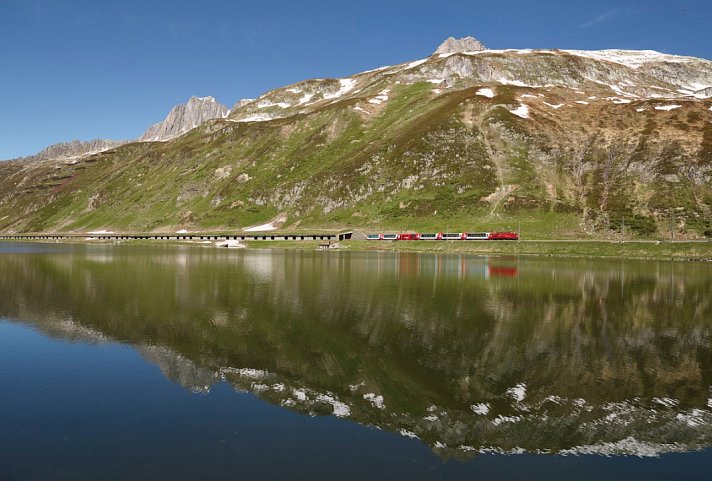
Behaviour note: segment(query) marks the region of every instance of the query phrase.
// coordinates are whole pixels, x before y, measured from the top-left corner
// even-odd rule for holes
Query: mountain
[[[186,104],[177,105],[172,109],[164,120],[151,126],[137,141],[165,141],[176,137],[209,120],[217,118],[224,118],[229,111],[225,106],[219,103],[212,97],[191,97]],[[87,155],[99,153],[116,147],[131,141],[122,141],[99,139],[87,141],[81,141],[75,140],[51,145],[37,154],[13,160],[39,161],[72,161]],[[242,100],[236,104],[235,109],[246,101]]]
[[[141,141],[163,141],[173,139],[211,119],[224,118],[228,113],[228,108],[218,102],[212,97],[198,97],[192,96],[187,103],[177,105],[172,109],[164,120],[151,126],[138,140]]]
[[[712,236],[712,99],[712,61],[648,51],[611,50],[597,51],[516,49],[471,51],[473,42],[444,42],[454,51],[336,79],[312,79],[270,91],[251,101],[240,102],[226,117],[209,120],[183,135],[161,143],[132,143],[86,158],[76,165],[35,165],[24,161],[0,164],[0,229],[7,231],[77,231],[100,228],[169,231],[181,225],[201,229],[233,229],[285,218],[284,226],[387,229],[514,229],[520,224],[528,237],[614,237],[623,225],[630,235],[656,238],[674,228],[679,238]]]
[[[103,139],[95,139],[88,141],[83,141],[75,140],[68,142],[54,144],[46,148],[37,154],[19,159],[31,162],[38,161],[58,160],[69,161],[73,161],[85,156],[94,154],[117,147],[128,141],[119,141]]]

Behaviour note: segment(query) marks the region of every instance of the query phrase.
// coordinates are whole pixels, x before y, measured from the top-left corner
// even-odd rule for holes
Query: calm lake
[[[0,247],[0,480],[273,480],[626,479],[708,479],[712,463],[712,265],[705,263],[493,257],[404,253],[225,250],[197,247],[76,246],[2,243]]]

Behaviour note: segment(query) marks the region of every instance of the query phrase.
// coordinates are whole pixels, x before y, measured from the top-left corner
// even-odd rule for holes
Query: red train
[[[367,240],[384,240],[397,241],[420,240],[426,241],[447,240],[519,240],[519,235],[514,232],[480,232],[470,233],[466,232],[458,233],[445,233],[440,232],[436,233],[411,233],[389,234],[367,234]]]

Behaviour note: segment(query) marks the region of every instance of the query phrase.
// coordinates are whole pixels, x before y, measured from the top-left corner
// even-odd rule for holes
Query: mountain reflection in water
[[[116,341],[132,344],[144,358],[158,365],[166,376],[194,392],[204,392],[224,380],[273,404],[315,415],[334,415],[420,439],[443,457],[468,458],[480,452],[590,453],[648,455],[705,448],[712,444],[712,304],[712,271],[707,264],[658,262],[528,259],[404,253],[234,251],[188,248],[76,247],[42,252],[10,252],[13,246],[0,246],[0,316],[35,326],[47,335],[93,342]]]

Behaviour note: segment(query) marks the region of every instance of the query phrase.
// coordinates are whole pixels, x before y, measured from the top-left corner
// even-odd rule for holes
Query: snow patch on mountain
[[[476,91],[476,95],[483,96],[489,98],[493,98],[495,94],[494,93],[492,89],[488,88],[482,88]]]
[[[518,116],[521,118],[528,119],[529,117],[529,109],[527,105],[525,104],[520,104],[517,108],[513,110],[509,109],[509,111],[513,114]]]
[[[667,111],[670,111],[681,107],[681,105],[668,105],[664,106],[657,106],[656,105],[655,110]]]
[[[389,89],[385,89],[378,93],[379,94],[373,98],[368,100],[369,103],[374,104],[380,104],[383,102],[387,101],[389,97],[388,95],[390,91]]]

